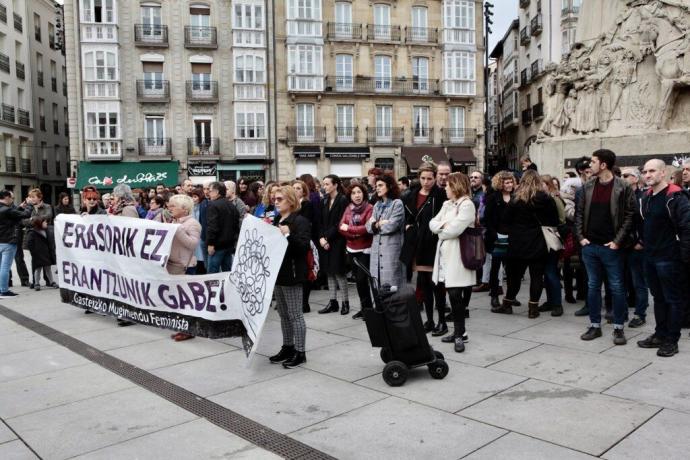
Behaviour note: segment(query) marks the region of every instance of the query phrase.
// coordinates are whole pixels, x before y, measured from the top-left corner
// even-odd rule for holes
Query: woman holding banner
[[[307,277],[307,263],[305,255],[310,247],[311,230],[309,222],[303,217],[298,214],[300,207],[300,202],[292,186],[281,186],[275,190],[274,200],[276,211],[280,217],[276,220],[276,224],[289,243],[277,277],[274,292],[281,321],[281,326],[283,337],[283,345],[279,353],[269,358],[271,363],[277,363],[282,362],[284,368],[293,368],[306,362],[305,350],[306,328],[302,308],[302,286]]]
[[[196,274],[196,264],[195,251],[200,241],[201,229],[201,225],[192,215],[194,204],[192,198],[186,195],[173,195],[168,202],[168,210],[171,214],[173,218],[172,224],[180,224],[174,236],[166,268],[169,273],[175,275],[192,274]],[[182,332],[178,332],[170,337],[177,342],[191,339],[195,336]]]
[[[83,207],[84,205],[82,215],[86,214],[90,215],[107,214],[106,210],[101,207],[100,204],[101,197],[99,192],[97,191],[95,187],[88,186],[84,188],[82,193]]]
[[[125,184],[118,184],[112,191],[110,203],[110,213],[114,216],[118,216],[136,218],[140,218],[136,207],[136,203],[130,186]],[[117,320],[118,326],[123,327],[134,325],[136,323],[118,318]]]

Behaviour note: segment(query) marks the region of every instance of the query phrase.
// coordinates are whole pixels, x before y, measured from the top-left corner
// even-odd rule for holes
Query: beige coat
[[[191,216],[185,216],[172,223],[180,224],[175,234],[166,268],[170,274],[185,274],[187,267],[196,266],[196,261],[194,254],[196,248],[200,241],[201,229],[201,225]]]
[[[429,225],[432,232],[439,235],[439,242],[437,246],[432,278],[434,283],[445,282],[446,288],[467,287],[477,284],[475,271],[466,269],[461,261],[459,236],[469,227],[473,227],[476,219],[476,209],[470,198],[464,197],[454,202],[449,200],[444,203],[439,213],[431,220]],[[443,280],[439,280],[439,269],[442,265],[443,269]]]

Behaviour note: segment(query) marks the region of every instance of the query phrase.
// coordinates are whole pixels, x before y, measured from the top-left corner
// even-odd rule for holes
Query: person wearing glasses
[[[100,194],[95,187],[85,187],[82,193],[83,205],[82,211],[82,215],[103,215],[107,214],[106,210],[100,206],[101,202],[101,198]]]

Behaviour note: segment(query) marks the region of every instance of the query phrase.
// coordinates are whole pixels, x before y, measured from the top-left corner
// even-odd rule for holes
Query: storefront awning
[[[417,171],[421,164],[427,162],[431,161],[436,164],[443,162],[448,161],[444,151],[443,147],[402,147],[401,153],[408,165],[411,172]]]
[[[293,153],[296,158],[319,158],[321,153],[320,146],[295,146],[293,149]]]
[[[467,147],[448,147],[448,156],[453,163],[457,165],[476,165],[477,160],[473,153],[471,148]]]
[[[369,158],[370,152],[368,147],[325,147],[324,153],[327,158],[336,159],[364,159]]]
[[[152,161],[150,162],[135,162],[101,163],[83,162],[79,163],[76,188],[80,189],[88,185],[92,185],[99,189],[111,189],[120,184],[126,184],[133,188],[155,187],[159,182],[168,187],[173,187],[178,184],[178,175],[179,161]]]

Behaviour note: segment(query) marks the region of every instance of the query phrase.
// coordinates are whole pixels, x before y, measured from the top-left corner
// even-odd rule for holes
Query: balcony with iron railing
[[[415,144],[433,144],[434,140],[434,128],[426,127],[413,127],[412,130],[412,142]]]
[[[159,24],[135,24],[135,45],[143,47],[168,47],[168,26]]]
[[[322,126],[301,125],[303,126],[287,126],[287,140],[289,144],[297,145],[298,144],[323,144],[326,140],[326,128]]]
[[[367,26],[367,41],[371,42],[394,43],[399,43],[401,40],[401,27],[398,25],[391,25],[369,24]]]
[[[342,93],[369,94],[400,96],[439,96],[439,80],[421,79],[416,77],[408,78],[377,77],[361,76],[330,76],[326,78],[326,92]]]
[[[503,87],[503,91],[505,92],[509,89],[514,85],[514,78],[512,73],[506,75]]]
[[[170,84],[168,80],[137,80],[136,83],[137,98],[138,102],[164,103],[170,101]]]
[[[5,159],[5,171],[8,172],[12,173],[16,172],[17,169],[16,164],[16,158],[13,156],[6,156]]]
[[[216,27],[185,26],[185,47],[189,49],[215,49],[218,47],[217,42],[217,31]]]
[[[10,73],[10,57],[0,51],[0,71],[3,71],[7,73]]]
[[[51,89],[52,91],[57,93],[57,78],[55,77],[51,77]]]
[[[358,143],[358,127],[350,126],[334,126],[335,134],[335,143]]]
[[[2,112],[2,121],[15,124],[15,107],[14,107],[5,103],[1,104]]]
[[[416,44],[420,45],[427,44],[433,45],[438,44],[438,29],[434,28],[418,27],[405,27],[405,40],[407,44]]]
[[[532,107],[532,116],[535,121],[542,119],[544,116],[544,107],[542,102],[539,102]]]
[[[5,5],[4,4],[0,4],[0,22],[7,24],[7,9]]]
[[[23,33],[23,20],[22,16],[18,14],[15,12],[14,14],[13,12],[14,27],[17,32]]]
[[[59,134],[59,121],[57,120],[53,120],[53,130],[54,134]],[[66,132],[65,134],[67,134]]]
[[[530,67],[532,79],[534,79],[542,73],[544,69],[543,68],[543,63],[542,59],[538,59],[532,62]]]
[[[32,172],[32,162],[30,158],[21,158],[20,161],[20,170],[22,174],[31,174]]]
[[[362,24],[350,23],[337,23],[329,22],[327,25],[327,30],[326,39],[332,41],[361,41],[363,37],[362,29],[363,30]]]
[[[172,155],[171,138],[163,138],[155,137],[153,138],[138,138],[138,150],[139,156],[147,157],[149,156],[153,157],[170,156]]]
[[[529,108],[522,111],[522,122],[523,126],[527,126],[531,124],[532,122],[532,112],[531,108]]]
[[[561,15],[562,19],[567,19],[569,16],[578,15],[580,7],[578,6],[569,5],[561,9]]]
[[[530,29],[531,33],[533,36],[537,36],[541,34],[543,30],[543,24],[542,15],[538,14],[531,19],[530,24]]]
[[[30,112],[26,110],[21,109],[17,109],[17,120],[18,124],[28,127],[32,126],[31,125],[31,121]]]
[[[214,157],[220,156],[220,142],[218,138],[188,138],[187,142],[188,144],[188,156],[199,156]]]
[[[218,81],[186,81],[186,101],[192,103],[218,103]]]
[[[520,30],[520,43],[521,45],[525,45],[529,44],[531,40],[529,26],[526,26]]]
[[[529,68],[528,68],[521,70],[521,76],[520,83],[521,87],[527,86],[531,81],[531,77],[530,73]]]
[[[446,128],[441,128],[442,140],[445,145],[470,146],[476,145],[477,135],[477,129]]]
[[[367,142],[371,145],[399,145],[404,143],[404,127],[392,127],[386,126],[380,127],[366,127],[367,137]]]
[[[15,61],[15,66],[16,74],[17,78],[21,80],[25,80],[25,68],[24,64],[17,61]]]

